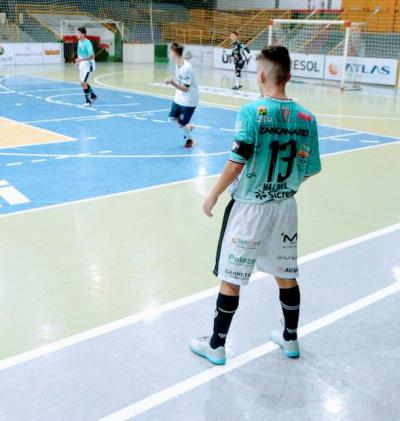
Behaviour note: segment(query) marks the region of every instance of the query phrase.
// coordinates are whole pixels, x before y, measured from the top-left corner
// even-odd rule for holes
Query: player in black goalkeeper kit
[[[241,81],[241,72],[243,68],[246,63],[246,54],[250,54],[250,50],[238,39],[238,32],[231,32],[230,38],[232,42],[231,46],[232,50],[231,57],[233,60],[235,67],[235,73],[236,79],[235,86],[231,89],[238,90],[242,88]]]

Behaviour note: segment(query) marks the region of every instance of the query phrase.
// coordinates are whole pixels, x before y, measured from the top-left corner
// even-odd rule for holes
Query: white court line
[[[94,81],[100,86],[104,89],[120,92],[132,93],[140,95],[172,100],[174,96],[170,95],[166,95],[158,93],[156,94],[151,92],[119,87],[101,82],[99,82],[100,78],[106,77],[111,75],[124,73],[120,71],[121,72],[114,72],[108,73],[95,77]],[[203,105],[203,108],[219,108],[225,110],[238,111],[240,108],[240,106],[233,105],[221,104],[214,102],[201,101],[200,104]],[[58,79],[26,74],[21,74],[29,77],[43,80],[47,81],[50,80],[52,81],[75,85],[79,85],[78,82],[66,81]],[[383,135],[378,133],[372,132],[359,132],[362,133],[369,134],[392,139],[397,137],[393,136]],[[325,124],[321,124],[321,126],[332,127],[332,128],[355,131],[350,128],[339,126],[332,126]],[[9,89],[5,87],[0,85],[0,88]],[[78,87],[76,88],[67,88],[70,89],[81,89]],[[363,116],[368,120],[369,116]],[[340,117],[343,115],[338,115],[336,116]],[[400,99],[400,97],[396,98],[394,99]],[[382,96],[381,94],[376,96]],[[169,112],[169,109],[165,110]],[[332,113],[331,116],[335,116]]]
[[[332,136],[329,138],[325,140],[329,140],[336,141],[349,142],[350,140],[351,139],[341,138],[338,136]]]
[[[316,116],[325,117],[330,117],[342,119],[341,118],[347,119],[351,119],[380,120],[391,120],[400,121],[400,118],[396,117],[375,116],[365,115],[355,115],[343,114],[341,115],[335,114],[315,113]]]
[[[37,160],[33,160],[30,162],[34,163],[38,163],[47,161],[47,159],[35,159]]]
[[[222,151],[218,152],[185,154],[172,154],[168,155],[164,154],[121,154],[104,156],[100,155],[95,155],[91,153],[83,153],[75,155],[68,154],[68,155],[55,154],[36,153],[0,152],[0,156],[10,156],[39,157],[43,156],[48,157],[57,157],[66,156],[72,158],[80,158],[84,157],[92,159],[96,158],[105,159],[151,159],[158,158],[156,159],[165,158],[193,158],[215,156],[225,155],[230,153],[230,151]]]
[[[81,121],[88,120],[105,119],[113,117],[131,117],[137,115],[146,115],[149,111],[140,111],[124,113],[118,113],[112,114],[108,112],[104,112],[100,111],[100,113],[108,113],[103,115],[78,116],[59,118],[47,119],[37,120],[33,120],[21,122],[17,121],[19,123],[28,125],[32,124],[52,122],[56,122],[56,123],[64,121]],[[170,111],[170,108],[164,109],[151,110],[150,113],[161,112],[165,112]],[[1,125],[0,127],[4,127],[8,125]]]
[[[380,141],[370,140],[360,140],[361,143],[380,143]]]
[[[22,165],[22,162],[13,162],[15,163],[10,163],[4,164],[9,167],[13,166],[17,166]]]
[[[383,148],[387,146],[400,144],[400,140],[398,141],[382,143],[381,143],[369,146],[365,146],[357,148],[347,149],[349,150],[343,150],[322,155],[321,156],[322,158],[345,154],[360,151],[360,152],[371,149],[379,148]]]
[[[13,90],[14,91],[10,91],[7,93],[23,93],[42,92],[51,92],[62,91],[79,90],[77,89],[81,90],[82,89],[79,87],[74,88],[55,88],[39,89],[35,89],[29,90],[31,89],[21,91],[17,91]],[[42,79],[47,79],[45,78],[39,78]],[[0,92],[0,93],[4,93],[2,92]]]
[[[231,132],[235,132],[235,129],[229,128],[220,128],[221,131]]]
[[[169,95],[158,93],[157,94],[146,91],[137,90],[133,89],[118,87],[114,85],[108,84],[100,81],[101,78],[108,77],[112,75],[124,73],[124,71],[120,71],[118,72],[112,72],[103,74],[98,76],[94,78],[94,82],[105,89],[114,90],[124,92],[135,93],[144,95],[149,96],[172,99],[174,95]],[[219,107],[225,109],[233,109],[238,110],[240,106],[215,103],[213,102],[201,101],[201,103]],[[391,99],[400,100],[400,96],[394,96],[380,95],[375,93],[372,95],[376,96]],[[371,95],[371,93],[366,93],[354,91],[351,91],[351,94],[364,95]],[[256,93],[256,91],[241,91],[250,94]],[[58,82],[62,81],[59,79],[49,79]],[[246,98],[235,97],[242,100]],[[363,116],[368,120],[369,116]],[[331,117],[335,116],[334,114],[330,114]],[[37,77],[41,79],[45,79],[47,78]],[[343,115],[337,115],[337,117],[341,117]],[[75,82],[68,82],[71,83],[77,83]]]
[[[217,378],[270,353],[279,348],[274,342],[269,341],[228,361],[226,365],[221,367],[215,366],[186,379],[137,402],[101,419],[100,421],[120,421],[129,419],[145,412]],[[302,327],[298,330],[299,338],[304,337],[336,322],[368,306],[400,291],[400,282],[395,283],[375,292],[309,323]]]
[[[18,216],[23,214],[32,213],[48,210],[70,206],[78,205],[104,199],[109,199],[130,194],[134,194],[156,189],[175,186],[192,182],[195,182],[200,179],[204,180],[217,177],[221,174],[212,174],[207,176],[197,177],[181,180],[175,182],[167,183],[131,190],[129,190],[111,194],[107,194],[89,198],[70,201],[63,203],[49,205],[5,214],[0,214],[0,218],[6,218]],[[357,148],[335,152],[322,155],[322,158],[338,155],[367,150],[369,149],[385,147],[394,144],[400,144],[400,140],[397,142],[385,143],[378,145],[368,146],[361,148]],[[45,160],[36,160],[39,161],[47,161]],[[43,154],[39,156],[44,156]]]
[[[74,335],[69,337],[14,356],[0,361],[0,370],[2,370],[49,354],[93,338],[113,331],[154,317],[169,311],[182,307],[209,297],[215,295],[219,290],[219,285],[192,295],[151,308],[135,314]],[[349,240],[334,245],[299,258],[299,264],[303,264],[328,255],[396,231],[400,229],[400,223],[392,225]],[[270,276],[266,274],[259,272],[252,275],[251,282]]]

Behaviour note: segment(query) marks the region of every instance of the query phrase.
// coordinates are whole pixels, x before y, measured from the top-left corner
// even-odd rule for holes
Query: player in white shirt
[[[176,43],[173,43],[170,48],[170,60],[176,62],[176,80],[169,78],[165,80],[166,84],[174,86],[176,90],[174,99],[169,116],[172,121],[176,121],[180,128],[182,128],[184,136],[186,148],[191,148],[194,143],[191,133],[195,126],[189,123],[199,101],[199,90],[191,64],[183,58],[183,54],[184,46]]]

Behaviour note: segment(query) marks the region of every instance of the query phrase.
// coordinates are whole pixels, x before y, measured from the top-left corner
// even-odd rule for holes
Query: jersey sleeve
[[[183,85],[189,88],[191,84],[192,80],[192,69],[190,68],[184,68],[181,74],[181,81]]]
[[[305,176],[308,177],[316,174],[321,171],[321,163],[319,149],[318,130],[316,120],[314,119],[312,124],[313,124],[311,131],[311,147],[310,154],[305,172]]]
[[[93,46],[91,41],[88,41],[86,47],[87,52],[88,56],[89,57],[94,56],[94,51]]]
[[[235,138],[229,158],[230,161],[242,164],[245,164],[248,159],[250,158],[254,151],[254,146],[256,138],[254,128],[253,122],[254,116],[252,116],[250,107],[246,105],[242,107],[237,116],[235,128]]]

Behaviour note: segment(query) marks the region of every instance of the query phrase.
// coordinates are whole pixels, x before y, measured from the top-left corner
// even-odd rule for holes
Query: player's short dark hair
[[[276,82],[280,84],[284,83],[288,80],[290,73],[291,65],[291,61],[288,49],[283,46],[264,46],[259,54],[256,59],[258,61],[264,60],[273,63],[275,70],[275,76]]]
[[[78,31],[85,35],[86,37],[87,31],[85,27],[78,27],[77,30]]]
[[[181,44],[174,42],[173,44],[172,42],[170,49],[175,52],[178,56],[182,57],[184,49],[184,46]]]
[[[232,31],[231,34],[233,34],[237,36],[239,35],[237,31]]]

